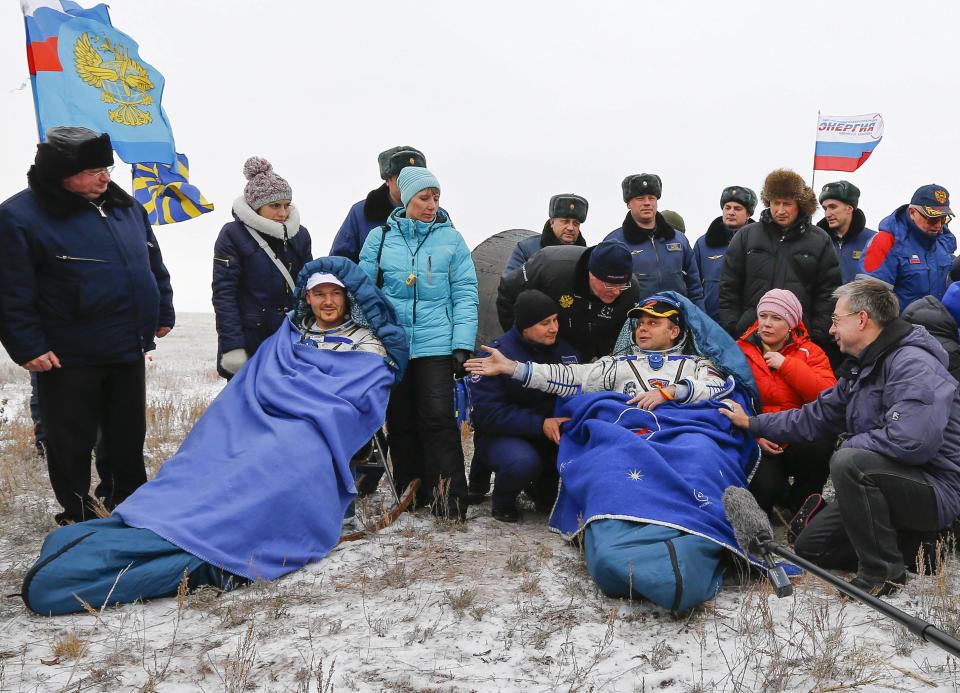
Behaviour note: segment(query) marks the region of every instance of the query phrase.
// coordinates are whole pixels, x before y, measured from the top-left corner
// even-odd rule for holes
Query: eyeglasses
[[[116,166],[110,165],[112,166],[98,168],[94,169],[90,169],[82,171],[83,174],[89,177],[97,177],[103,174],[111,174],[115,167]]]
[[[931,227],[944,226],[948,225],[952,221],[952,217],[949,215],[944,215],[937,217],[930,217],[921,214],[926,224]]]
[[[615,290],[624,291],[632,287],[629,282],[624,284],[610,284],[605,282],[601,282],[604,289],[609,290]]]
[[[841,318],[858,314],[862,311],[852,311],[852,312],[840,315],[831,315],[830,318],[833,325],[837,325]]]
[[[920,205],[911,205],[910,208],[915,211],[923,220],[927,226],[934,228],[940,226],[948,226],[954,217],[950,214],[945,214],[937,216],[929,216],[925,211],[924,207]]]

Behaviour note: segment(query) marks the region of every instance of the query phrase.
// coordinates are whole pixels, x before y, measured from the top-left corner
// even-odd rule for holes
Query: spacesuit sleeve
[[[605,357],[595,362],[587,364],[547,364],[530,362],[520,363],[513,376],[517,380],[525,387],[539,390],[560,396],[569,396],[587,392],[596,392],[614,389],[617,367],[613,357]]]
[[[735,386],[735,382],[732,377],[725,378],[709,359],[694,357],[695,366],[692,375],[681,378],[678,383],[677,401],[683,404],[696,402],[700,402],[727,396],[732,392]]]

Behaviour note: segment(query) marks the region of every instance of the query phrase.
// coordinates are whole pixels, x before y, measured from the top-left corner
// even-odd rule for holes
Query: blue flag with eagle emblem
[[[149,221],[153,225],[171,224],[195,218],[214,209],[214,205],[206,200],[201,192],[193,185],[188,182],[189,174],[189,163],[186,155],[177,152],[177,162],[172,166],[153,163],[139,163],[133,165],[133,192],[135,197],[144,207],[148,214]]]
[[[115,151],[126,163],[155,162],[171,165],[176,161],[172,130],[161,105],[164,83],[162,75],[139,57],[137,42],[113,27],[106,6],[101,4],[89,9],[69,0],[21,0],[27,37],[27,54],[40,137],[50,128],[60,126],[80,126],[109,134]]]

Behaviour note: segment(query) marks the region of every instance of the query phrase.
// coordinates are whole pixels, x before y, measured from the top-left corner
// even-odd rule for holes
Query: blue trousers
[[[492,495],[492,510],[508,510],[514,508],[517,497],[521,491],[529,490],[538,506],[546,505],[555,498],[557,483],[556,461],[557,447],[545,438],[541,442],[519,437],[481,435],[477,444],[478,451],[489,468],[495,472],[494,489]]]
[[[605,594],[616,597],[642,597],[672,611],[684,611],[713,598],[720,589],[722,582],[721,559],[725,549],[711,540],[665,526],[613,519],[591,521],[584,532],[585,558],[588,571]]]
[[[83,612],[82,600],[97,610],[107,604],[128,603],[141,600],[175,595],[186,572],[189,590],[208,584],[226,591],[245,584],[249,581],[220,569],[181,549],[148,529],[129,527],[117,516],[107,518],[86,521],[54,529],[44,541],[39,558],[24,578],[21,595],[29,610],[42,615],[57,615]]]

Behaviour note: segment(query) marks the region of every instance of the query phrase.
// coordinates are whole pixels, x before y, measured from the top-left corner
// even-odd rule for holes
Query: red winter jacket
[[[837,382],[826,355],[822,349],[811,341],[805,326],[802,322],[792,330],[786,344],[779,352],[786,358],[779,369],[771,370],[764,360],[762,343],[756,333],[758,325],[757,321],[736,341],[750,364],[759,391],[763,414],[798,408],[816,399],[820,392],[834,386]]]

